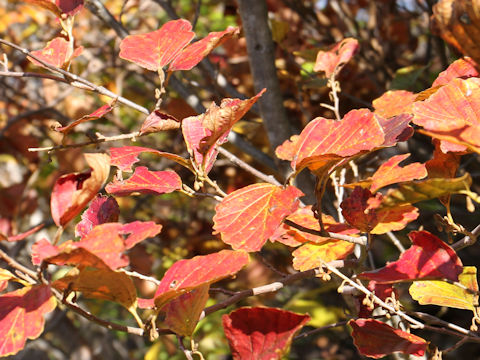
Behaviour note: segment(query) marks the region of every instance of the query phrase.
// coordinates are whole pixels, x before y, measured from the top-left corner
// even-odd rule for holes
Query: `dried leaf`
[[[162,112],[158,110],[156,110],[150,113],[142,125],[140,132],[140,134],[152,133],[161,131],[174,130],[180,128],[180,121],[173,116]]]

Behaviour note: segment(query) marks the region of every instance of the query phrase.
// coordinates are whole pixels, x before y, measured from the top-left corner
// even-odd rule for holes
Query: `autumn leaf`
[[[324,71],[327,78],[331,77],[333,74],[337,75],[341,70],[346,63],[348,63],[358,50],[359,44],[357,40],[353,38],[347,38],[336,44],[327,51],[320,51],[318,52],[314,68],[314,71]]]
[[[83,47],[76,48],[73,52],[68,41],[61,37],[57,37],[52,40],[48,42],[46,46],[41,50],[32,51],[31,53],[45,62],[56,67],[62,68],[66,64],[70,62],[73,58],[80,55],[83,50]],[[45,66],[36,60],[30,57],[27,57],[33,64],[38,66],[45,67]]]
[[[58,17],[61,17],[62,13],[62,11],[53,1],[49,0],[22,0],[24,1],[43,8],[50,11]]]
[[[1,268],[0,269],[0,291],[2,291],[6,289],[9,281],[14,281],[24,285],[24,286],[28,286],[29,285],[26,281],[19,278],[14,275],[9,271],[5,269]]]
[[[477,69],[478,66],[472,58],[468,57],[464,57],[456,60],[447,67],[447,69],[441,72],[433,83],[431,88],[448,84],[451,81],[456,78],[460,78],[464,79],[472,77],[478,77],[480,74]]]
[[[419,212],[417,208],[413,206],[408,204],[404,204],[396,207],[375,209],[376,213],[376,217],[378,222],[376,226],[371,230],[371,234],[384,234],[390,231],[398,231],[404,229],[407,225],[409,223],[417,219],[419,215]]]
[[[144,134],[157,132],[161,131],[174,130],[180,128],[180,121],[173,116],[165,113],[158,110],[154,110],[153,112],[148,115],[141,127],[140,134]]]
[[[409,91],[403,90],[390,90],[381,95],[378,99],[373,100],[372,104],[375,109],[375,113],[383,117],[388,118],[399,115],[412,112],[412,107],[417,95]]]
[[[182,181],[176,172],[172,171],[150,171],[144,166],[135,168],[134,174],[127,180],[115,180],[107,185],[105,189],[108,193],[118,196],[127,196],[133,193],[152,194],[160,194],[169,193],[182,188]]]
[[[448,145],[442,144],[442,150],[459,151],[469,149],[480,153],[480,136],[479,129],[480,121],[477,114],[480,114],[480,80],[477,78],[470,78],[465,80],[461,79],[454,79],[440,89],[426,100],[422,102],[415,103],[413,110],[414,115],[413,122],[418,125],[424,127],[424,133],[435,138],[442,140],[442,142],[453,143],[454,147]]]
[[[235,249],[240,249],[248,251],[258,251],[281,224],[284,218],[296,210],[299,203],[298,198],[304,194],[294,186],[289,186],[284,188],[266,183],[260,183],[248,186],[235,191],[223,199],[221,203],[216,206],[216,214],[213,219],[215,232],[221,234],[222,241],[230,245]]]
[[[93,112],[87,115],[85,115],[66,126],[54,128],[56,129],[54,130],[64,133],[64,135],[68,134],[72,129],[81,123],[98,119],[103,117],[111,111],[113,110],[114,102],[110,104],[106,104],[102,106]]]
[[[293,135],[288,139],[286,140],[280,145],[276,148],[275,153],[278,158],[283,160],[292,161],[294,160],[296,153],[296,142],[298,141],[299,135]]]
[[[5,240],[9,242],[15,242],[23,240],[29,236],[37,232],[43,228],[45,224],[40,224],[24,232],[14,235],[9,236],[0,232],[0,241]]]
[[[289,347],[295,334],[310,320],[310,316],[297,314],[289,311],[279,309],[262,307],[248,308],[244,307],[236,310],[227,315],[222,316],[223,327],[231,349],[232,353],[234,359],[251,360],[263,360],[282,359],[288,352]]]
[[[152,221],[140,222],[142,221],[136,221],[123,225],[120,232],[123,234],[130,234],[125,240],[125,248],[129,249],[133,247],[138,243],[148,238],[156,236],[162,230],[162,225],[157,224]]]
[[[368,189],[364,189],[360,187],[355,187],[354,191],[350,195],[350,196],[343,200],[340,206],[342,210],[342,215],[349,224],[363,232],[370,232],[378,223],[376,210],[370,206],[368,200],[374,196]]]
[[[340,260],[344,259],[354,251],[355,244],[340,240],[331,240],[318,244],[308,243],[301,246],[292,252],[293,260],[293,269],[300,271],[304,271],[320,267],[323,262],[327,263],[334,260]]]
[[[207,284],[211,284],[227,277],[234,275],[244,267],[250,261],[247,253],[243,251],[222,250],[222,251],[203,256],[197,256],[191,259],[185,259],[175,262],[167,271],[161,281],[154,296],[154,301],[157,308],[161,308],[171,300],[186,292]]]
[[[392,327],[377,320],[371,319],[359,319],[355,320],[351,319],[348,324],[353,328],[352,336],[354,343],[358,350],[362,355],[377,359],[396,352],[418,356],[423,356],[427,348],[428,343],[423,339],[417,336]]]
[[[49,286],[45,285],[39,285],[26,287],[0,295],[0,356],[14,355],[24,347],[27,339],[34,339],[40,336],[44,328],[44,315],[54,310],[56,306],[56,301],[52,294]]]
[[[51,210],[53,219],[58,226],[64,226],[76,216],[99,191],[108,177],[110,168],[110,159],[108,155],[104,154],[84,154],[86,161],[92,170],[85,173],[74,173],[61,176],[55,183],[52,191],[51,200]]]
[[[191,336],[194,331],[209,297],[209,283],[198,287],[189,292],[183,294],[169,302],[162,310],[165,314],[165,318],[164,322],[167,327],[175,333],[181,336]]]
[[[388,147],[395,146],[398,142],[402,142],[408,140],[412,136],[414,132],[413,128],[409,125],[413,117],[412,115],[408,114],[402,114],[389,118],[385,118],[377,115],[377,119],[384,132],[384,141],[381,147]]]
[[[80,270],[74,269],[65,276],[53,282],[52,286],[58,290],[63,292],[67,291],[76,291],[80,292],[87,298],[106,300],[119,303],[127,309],[133,311],[136,307],[136,290],[132,280],[129,276],[122,272],[116,272],[109,269],[100,269],[84,268]]]
[[[474,294],[479,292],[477,280],[477,269],[473,266],[465,266],[462,273],[459,276],[459,283],[467,288],[465,289],[455,284],[451,284],[445,281],[436,280],[424,281],[414,281],[408,290],[413,299],[418,301],[422,305],[427,305],[431,304],[440,306],[444,306],[475,311],[475,307],[478,307],[478,295]]]
[[[75,226],[75,235],[78,237],[83,237],[94,227],[103,223],[116,222],[118,219],[120,211],[117,201],[112,197],[104,196],[99,194],[91,203],[87,210],[82,214],[81,221]]]
[[[67,14],[70,16],[72,16],[79,12],[83,7],[84,5],[84,0],[56,0],[55,2],[57,6],[61,9],[62,13]]]
[[[121,40],[119,56],[123,59],[133,62],[138,65],[152,71],[156,71],[164,67],[176,58],[184,47],[189,44],[195,35],[191,30],[192,26],[187,20],[180,19],[167,22],[158,30],[149,33],[136,35],[130,35]]]
[[[407,250],[401,254],[400,258],[396,261],[389,263],[384,267],[370,272],[364,272],[358,275],[359,278],[371,280],[381,283],[391,283],[404,281],[442,279],[448,279],[452,281],[458,281],[458,277],[462,272],[463,265],[453,249],[437,237],[426,231],[414,231],[409,233],[409,237],[412,242],[412,246]]]
[[[144,153],[151,153],[171,160],[176,162],[181,165],[193,171],[193,169],[188,160],[178,155],[159,151],[154,149],[142,147],[132,146],[123,146],[125,147],[114,148],[110,148],[109,150],[111,157],[111,165],[117,167],[121,170],[127,172],[133,172],[132,165],[139,162],[138,155]]]

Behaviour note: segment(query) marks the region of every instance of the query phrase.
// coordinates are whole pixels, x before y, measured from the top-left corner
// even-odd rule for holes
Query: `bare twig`
[[[473,238],[469,236],[465,236],[464,238],[451,245],[452,248],[456,251],[458,251],[464,248],[472,245],[476,242],[476,238]],[[480,233],[480,225],[477,225],[474,230],[470,232],[475,236],[479,235]]]

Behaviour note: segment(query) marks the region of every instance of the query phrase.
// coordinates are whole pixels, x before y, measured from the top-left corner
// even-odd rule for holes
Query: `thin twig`
[[[348,324],[348,320],[344,320],[346,321],[342,321],[324,326],[302,333],[294,337],[293,341],[300,339],[322,332],[328,329],[342,326],[346,326]]]
[[[465,236],[464,238],[451,245],[452,248],[456,251],[458,251],[464,248],[472,245],[476,242],[476,238],[472,238],[469,236]],[[472,232],[470,233],[476,236],[480,234],[480,225],[477,225],[474,230],[470,231]]]
[[[21,264],[16,261],[7,254],[4,251],[0,250],[0,258],[2,258],[8,265],[17,270],[27,275],[36,281],[39,281],[39,279],[36,272],[32,270],[27,268]]]

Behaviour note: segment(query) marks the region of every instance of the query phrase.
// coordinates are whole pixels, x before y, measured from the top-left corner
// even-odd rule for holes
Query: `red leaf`
[[[409,139],[413,134],[413,128],[408,124],[412,121],[413,116],[409,114],[403,114],[386,119],[379,116],[377,118],[383,130],[385,136],[385,140],[381,147],[390,147],[395,145],[399,142],[405,141]]]
[[[41,50],[32,51],[31,53],[45,62],[56,67],[62,67],[73,59],[73,57],[80,55],[83,48],[77,48],[73,52],[68,41],[61,37],[57,37],[52,40],[48,42],[46,46]],[[32,58],[28,57],[29,60],[34,64],[38,66],[44,67],[44,65]]]
[[[220,32],[212,32],[208,34],[208,36],[186,47],[176,59],[169,65],[169,71],[184,70],[190,70],[202,60],[215,48],[233,36],[239,33],[239,29],[236,27],[229,27],[225,30]]]
[[[217,154],[216,146],[225,143],[229,132],[235,123],[242,118],[265,91],[264,89],[253,97],[245,100],[237,99],[223,99],[219,107],[213,102],[205,113],[200,115],[186,118],[182,122],[182,130],[188,151],[198,165],[202,167],[207,174],[212,166]]]
[[[62,13],[68,14],[68,15],[72,16],[74,15],[82,9],[84,5],[84,0],[56,0],[56,5],[61,9]]]
[[[392,353],[397,352],[419,356],[423,356],[427,348],[427,342],[423,339],[417,336],[392,327],[377,320],[371,319],[358,319],[349,321],[349,325],[353,328],[352,336],[355,344],[361,354],[367,356],[374,358],[380,358]]]
[[[225,243],[229,244],[235,249],[242,249],[248,251],[259,251],[268,238],[273,235],[275,231],[280,225],[285,217],[295,211],[299,203],[298,198],[304,194],[294,186],[289,186],[285,189],[281,187],[265,183],[261,183],[248,186],[235,191],[227,196],[216,208],[216,214],[213,219],[215,232],[221,234],[222,239]]]
[[[243,251],[222,250],[222,251],[203,256],[197,256],[191,259],[186,259],[175,262],[167,271],[161,281],[157,289],[154,297],[157,308],[161,308],[170,300],[177,297],[186,292],[194,289],[198,287],[216,282],[224,278],[234,275],[244,267],[249,261],[249,257],[247,253]]]
[[[314,67],[314,71],[324,71],[328,78],[332,76],[333,74],[337,75],[341,70],[346,63],[348,63],[358,50],[359,45],[357,40],[353,38],[346,38],[341,41],[333,46],[330,50],[326,51],[319,51],[317,55],[316,62]]]
[[[5,235],[0,232],[0,241],[5,240],[9,242],[13,242],[20,241],[31,235],[35,233],[44,227],[44,223],[36,226],[25,232],[16,235],[10,236]]]
[[[401,90],[392,90],[386,92],[377,99],[373,100],[372,104],[375,109],[375,113],[383,117],[388,118],[399,115],[412,112],[412,106],[417,95],[409,91]]]
[[[372,112],[367,109],[361,109],[359,110],[353,110],[346,114],[341,121],[331,120],[319,117],[313,120],[304,128],[296,142],[296,157],[292,162],[292,166],[297,172],[307,166],[312,170],[315,170],[335,162],[343,158],[355,155],[362,151],[371,150],[383,144],[385,139],[383,131],[377,119]]]
[[[84,237],[95,226],[100,224],[118,221],[119,213],[119,207],[117,201],[112,197],[104,196],[99,194],[91,203],[89,207],[82,215],[82,220],[75,226],[75,236],[80,237]]]
[[[390,231],[397,231],[401,230],[405,228],[407,224],[417,219],[419,215],[419,212],[417,208],[411,205],[407,204],[403,205],[399,205],[391,208],[384,208],[376,209],[381,203],[374,205],[370,202],[370,206],[375,208],[377,217],[378,223],[371,232],[371,234],[382,234],[386,233]]]
[[[283,160],[292,161],[294,160],[296,153],[296,142],[298,141],[299,135],[292,135],[289,139],[285,140],[281,145],[276,148],[275,153],[278,158]]]
[[[412,180],[416,180],[424,178],[427,176],[427,171],[424,164],[417,163],[413,163],[403,167],[397,166],[403,161],[411,155],[409,154],[400,155],[394,156],[380,166],[372,177],[372,182],[370,187],[370,191],[374,192],[383,187],[393,184]]]
[[[372,193],[368,190],[357,186],[348,198],[347,198],[341,203],[342,213],[346,220],[349,224],[363,232],[370,232],[378,223],[376,211],[370,207],[368,200],[373,197]]]
[[[156,236],[162,230],[162,225],[157,224],[152,221],[143,222],[139,221],[134,222],[123,225],[121,232],[123,234],[131,233],[125,240],[125,248],[129,249],[133,247],[138,243],[148,238]]]
[[[152,71],[156,71],[162,68],[178,57],[183,48],[192,40],[195,34],[191,30],[191,24],[186,20],[180,19],[170,21],[166,23],[158,30],[149,33],[136,35],[130,35],[123,39],[120,45],[120,52],[119,56],[124,59],[135,63],[140,66]]]
[[[280,309],[257,307],[255,308],[241,308],[234,311],[227,315],[222,316],[223,327],[231,349],[232,353],[234,359],[249,360],[264,360],[281,359],[286,355],[294,336],[311,318],[307,315],[301,315]]]
[[[180,128],[180,121],[173,116],[162,112],[158,110],[156,110],[150,113],[142,125],[140,132],[140,134],[152,133],[161,131],[174,130]]]
[[[383,268],[374,271],[361,273],[357,277],[375,281],[379,283],[391,283],[403,281],[412,281],[417,279],[430,280],[447,278],[446,279],[454,281],[458,281],[458,275],[462,273],[462,269],[463,265],[453,249],[438,238],[432,234],[426,231],[416,231],[410,232],[409,236],[413,244],[410,248],[403,253],[397,261],[389,263]]]
[[[15,291],[0,295],[0,356],[14,355],[24,347],[27,339],[35,339],[43,332],[44,324],[44,315],[54,310],[56,306],[56,301],[51,292],[50,288],[45,285],[37,285],[39,286],[25,287]]]
[[[479,134],[480,120],[478,114],[480,114],[480,79],[476,78],[470,78],[465,80],[459,79],[454,79],[440,89],[428,99],[422,102],[418,102],[414,104],[414,114],[413,123],[424,127],[424,133],[435,138],[452,143],[454,146],[449,150],[456,151],[462,151],[467,147],[475,151],[480,152],[480,132]]]
[[[86,160],[92,170],[86,173],[75,173],[62,176],[57,180],[53,188],[51,199],[51,210],[53,219],[58,226],[64,226],[77,215],[98,192],[101,188],[109,175],[110,165],[110,158],[105,154],[84,154]]]
[[[447,69],[439,74],[436,80],[432,83],[432,88],[445,85],[455,78],[460,78],[465,79],[471,77],[477,77],[480,75],[477,69],[478,65],[476,64],[474,60],[469,57],[459,59],[455,60],[452,64],[449,65]]]
[[[173,171],[150,171],[145,167],[137,167],[133,175],[128,179],[123,181],[115,180],[107,185],[105,189],[108,193],[120,196],[127,196],[133,193],[154,194],[160,194],[169,193],[182,188],[182,182],[178,174]]]
[[[107,114],[112,110],[113,110],[113,104],[106,104],[104,105],[93,112],[78,119],[66,126],[62,127],[55,128],[56,131],[62,132],[66,135],[67,134],[75,127],[81,123],[94,120],[101,118]]]
[[[142,147],[132,146],[123,146],[125,147],[113,148],[109,149],[111,156],[111,166],[117,166],[121,171],[131,172],[133,171],[132,166],[135,163],[139,161],[138,155],[145,152],[151,153],[170,159],[187,168],[192,170],[192,168],[188,161],[184,158],[174,154],[159,151],[154,149]]]

